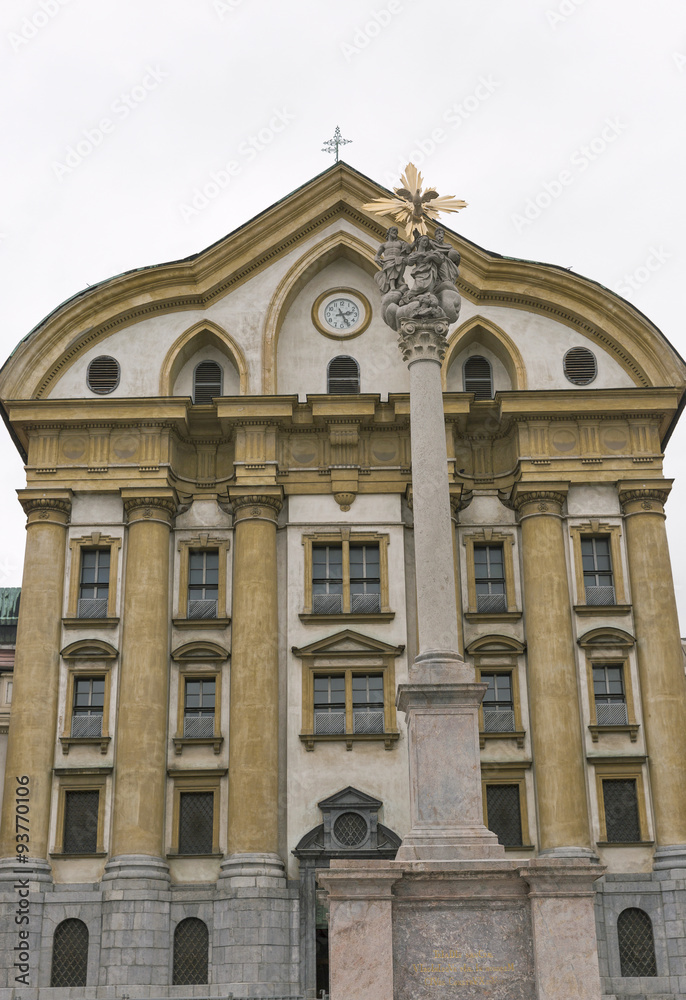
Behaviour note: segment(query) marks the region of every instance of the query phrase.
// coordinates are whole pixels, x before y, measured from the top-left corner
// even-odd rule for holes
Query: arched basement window
[[[87,983],[87,974],[89,933],[85,923],[77,919],[68,919],[57,925],[54,933],[51,978],[50,987],[85,987]]]
[[[475,355],[468,358],[464,363],[464,392],[474,392],[475,400],[493,399],[493,384],[491,363],[481,355]]]
[[[648,913],[638,908],[627,908],[618,915],[617,928],[621,973],[621,977],[657,977],[657,972],[652,923]]]
[[[358,362],[350,356],[338,356],[330,360],[327,371],[327,392],[331,394],[356,394],[360,392],[360,370]]]
[[[210,405],[214,397],[222,396],[223,386],[223,374],[221,366],[215,361],[207,360],[199,363],[195,368],[193,376],[193,403],[197,405]]]
[[[173,968],[173,985],[200,985],[208,983],[209,949],[209,938],[207,926],[203,921],[197,918],[188,918],[183,920],[177,925],[174,935]]]

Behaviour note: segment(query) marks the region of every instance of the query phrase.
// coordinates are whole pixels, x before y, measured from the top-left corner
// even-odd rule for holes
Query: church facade
[[[27,515],[27,542],[0,836],[0,998],[13,988],[138,987],[137,995],[295,996],[326,987],[327,928],[314,874],[335,858],[392,859],[409,827],[407,738],[395,694],[418,650],[408,372],[393,333],[380,318],[376,255],[387,228],[362,207],[385,191],[344,163],[339,163],[194,258],[126,273],[72,297],[23,339],[0,373],[0,399],[28,476],[18,498]],[[445,238],[462,256],[457,283],[463,303],[442,367],[460,650],[487,687],[479,717],[484,820],[513,859],[569,852],[598,860],[596,941],[605,995],[686,996],[686,686],[664,517],[670,486],[661,460],[686,390],[686,365],[659,331],[631,305],[597,284],[558,267],[499,257],[446,230]]]

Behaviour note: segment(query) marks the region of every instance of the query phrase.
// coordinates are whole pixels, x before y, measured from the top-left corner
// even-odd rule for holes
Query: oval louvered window
[[[360,392],[360,369],[356,360],[349,356],[337,356],[329,362],[327,374],[327,392],[331,394],[356,394]]]
[[[569,350],[564,356],[563,367],[566,378],[575,385],[586,385],[592,382],[597,374],[597,365],[595,355],[585,347],[576,347]]]
[[[120,378],[120,367],[116,359],[108,356],[100,356],[91,361],[87,370],[87,386],[93,392],[99,394],[107,394],[113,391],[118,386]]]
[[[210,405],[214,397],[222,396],[223,380],[223,373],[219,363],[212,361],[202,361],[195,367],[193,379],[193,402],[197,405]]]
[[[492,369],[488,360],[482,356],[476,355],[467,359],[464,364],[464,392],[474,392],[475,400],[491,399],[493,395]]]

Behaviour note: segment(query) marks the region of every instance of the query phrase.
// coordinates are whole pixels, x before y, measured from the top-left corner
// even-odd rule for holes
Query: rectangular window
[[[609,537],[581,537],[581,548],[583,575],[586,601],[587,605],[600,606],[616,604]]]
[[[102,735],[102,728],[105,691],[105,678],[75,677],[71,725],[71,737],[98,737]]]
[[[384,701],[383,674],[354,674],[352,678],[353,728],[354,733],[384,733]]]
[[[342,545],[318,545],[312,547],[312,589],[313,613],[322,614],[343,613],[343,558]]]
[[[178,853],[182,855],[190,855],[211,854],[213,850],[214,816],[214,794],[211,790],[200,792],[181,792],[179,802],[179,830]]]
[[[106,618],[108,613],[108,602],[110,575],[110,548],[82,548],[80,574],[78,604],[78,618]]]
[[[477,612],[482,613],[502,612],[507,610],[507,602],[505,580],[503,545],[474,545],[474,565],[477,607]]]
[[[597,726],[627,725],[628,721],[627,704],[622,665],[602,664],[593,664],[593,681]]]
[[[185,685],[183,734],[185,738],[208,738],[214,735],[216,685],[215,678],[209,679],[186,679]]]
[[[378,544],[351,544],[349,549],[350,573],[351,613],[369,613],[380,612],[381,606],[379,548]]]
[[[606,832],[606,838],[608,843],[634,843],[642,841],[639,816],[637,792],[637,783],[634,777],[624,779],[604,779],[602,783]]]
[[[484,723],[484,732],[515,732],[515,718],[512,687],[512,677],[510,673],[488,673],[481,670],[481,681],[489,684],[482,703]]]
[[[346,730],[345,674],[338,675],[314,675],[314,732],[319,735],[331,735],[344,734]]]
[[[64,801],[64,825],[62,849],[64,853],[73,854],[92,854],[97,852],[98,842],[98,815],[100,794],[98,790],[66,790]]]
[[[497,835],[499,843],[504,846],[517,847],[522,846],[522,830],[520,800],[520,786],[516,784],[486,784],[486,803],[487,825],[489,829]]]
[[[189,619],[217,619],[217,614],[219,590],[219,549],[208,549],[206,550],[191,550],[189,554],[188,579],[188,602],[187,613]]]

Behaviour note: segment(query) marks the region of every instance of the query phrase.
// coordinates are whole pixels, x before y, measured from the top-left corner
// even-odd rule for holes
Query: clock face
[[[312,321],[320,333],[333,339],[346,339],[355,337],[365,331],[371,320],[371,306],[366,296],[354,289],[340,287],[331,289],[319,295],[312,307]]]
[[[350,330],[356,326],[360,317],[360,310],[356,303],[351,299],[347,297],[338,297],[328,302],[324,309],[324,319],[327,325],[336,331],[341,331]]]

